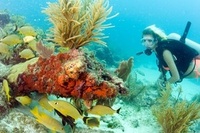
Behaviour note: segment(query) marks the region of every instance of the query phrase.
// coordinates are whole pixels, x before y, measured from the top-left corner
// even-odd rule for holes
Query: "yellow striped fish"
[[[37,121],[45,126],[55,132],[65,133],[64,128],[60,122],[48,115],[44,113],[40,112],[39,111],[37,107],[37,106],[35,107],[31,110],[29,111],[38,119],[36,119]]]
[[[54,100],[47,102],[55,109],[61,113],[65,116],[70,116],[76,120],[80,118],[81,119],[83,119],[83,117],[79,112],[71,103],[61,100]]]
[[[91,109],[87,111],[88,113],[97,115],[101,116],[108,115],[113,115],[115,113],[119,113],[120,109],[120,108],[117,110],[115,110],[110,107],[102,105],[97,105],[91,108]]]

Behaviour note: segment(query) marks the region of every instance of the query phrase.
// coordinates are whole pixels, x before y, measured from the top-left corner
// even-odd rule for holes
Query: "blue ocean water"
[[[155,24],[162,29],[168,34],[174,32],[181,34],[183,33],[187,21],[191,21],[192,25],[189,32],[188,37],[193,40],[200,43],[200,23],[199,6],[200,2],[197,0],[174,0],[176,1],[168,0],[164,1],[158,0],[148,0],[144,1],[138,0],[109,0],[110,4],[113,8],[112,15],[119,13],[119,15],[108,22],[116,27],[109,29],[105,30],[105,34],[110,37],[106,40],[107,44],[113,53],[114,55],[118,55],[121,59],[127,59],[132,56],[134,57],[134,65],[139,66],[145,64],[155,66],[155,56],[153,55],[149,57],[145,55],[137,56],[135,54],[146,49],[140,44],[141,34],[142,30],[146,27],[150,25]],[[39,1],[31,0],[27,1],[23,0],[0,0],[0,10],[7,10],[11,13],[18,15],[26,16],[26,21],[36,27],[46,30],[51,26],[48,20],[46,15],[42,13],[43,8],[47,7],[47,2],[56,2],[56,0],[45,0]]]

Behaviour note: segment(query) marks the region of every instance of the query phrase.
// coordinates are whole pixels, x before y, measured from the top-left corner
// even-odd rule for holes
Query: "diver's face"
[[[154,49],[156,45],[157,41],[154,39],[152,35],[143,35],[143,38],[141,40],[142,44],[148,49]]]

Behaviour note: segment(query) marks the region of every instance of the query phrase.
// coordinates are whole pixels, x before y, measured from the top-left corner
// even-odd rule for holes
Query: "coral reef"
[[[48,133],[48,130],[42,125],[38,123],[37,122],[37,121],[29,116],[26,115],[14,109],[11,112],[2,119],[1,118],[0,125],[0,132],[3,133],[29,133],[27,132],[36,133]]]
[[[0,121],[9,111],[9,106],[7,102],[7,98],[5,93],[3,89],[2,90],[3,86],[2,88],[2,83],[0,83]]]
[[[2,80],[2,78],[6,76],[7,75],[8,75],[10,68],[10,66],[7,66],[0,62],[0,80]]]
[[[126,94],[127,92],[122,80],[109,74],[102,66],[88,55],[80,50],[75,49],[69,51],[66,53],[61,53],[52,56],[48,59],[44,59],[40,57],[36,63],[28,66],[28,70],[18,76],[16,87],[14,90],[16,94],[21,95],[28,94],[33,91],[37,91],[39,93],[45,93],[58,95],[64,97],[69,97],[85,99],[85,100],[104,99],[115,98],[119,94]]]
[[[114,56],[109,48],[110,47],[106,47],[99,45],[93,45],[95,46],[91,47],[91,50],[95,50],[94,53],[95,51],[95,55],[99,60],[100,61],[104,63],[106,63],[106,65],[111,66],[116,66],[118,65],[116,60],[114,59],[116,59],[115,56]]]
[[[153,107],[152,111],[158,122],[162,127],[163,132],[166,133],[176,133],[189,132],[189,128],[193,123],[195,120],[200,119],[200,114],[199,112],[200,108],[200,104],[196,102],[188,103],[190,102],[184,101],[175,100],[175,102],[171,102],[170,100],[171,90],[169,83],[166,88],[166,90],[163,90],[162,95],[158,100],[159,103]]]
[[[1,11],[0,12],[0,27],[3,27],[10,22],[10,17],[8,13]]]
[[[126,80],[130,73],[132,68],[133,62],[133,58],[132,57],[130,58],[126,61],[122,61],[119,66],[116,70],[115,72],[119,78],[120,78],[124,81],[126,81]]]
[[[126,96],[120,96],[121,99],[128,105],[129,105],[133,106],[139,110],[143,107],[148,107],[148,108],[155,104],[156,102],[157,97],[159,97],[158,89],[156,85],[155,85],[150,82],[144,81],[146,80],[137,79],[137,76],[135,71],[132,71],[128,77],[125,83],[128,89],[128,93],[129,92]]]
[[[14,65],[19,63],[24,62],[38,55],[36,49],[36,42],[42,38],[43,37],[45,37],[44,32],[43,33],[42,29],[37,29],[29,24],[24,22],[24,18],[20,16],[12,15],[8,14],[11,16],[10,22],[7,24],[2,28],[0,26],[0,60],[3,64],[8,65]]]
[[[53,34],[50,40],[51,40],[60,45],[65,47],[74,48],[78,48],[87,44],[90,42],[95,42],[101,44],[106,44],[105,42],[100,39],[102,39],[107,37],[102,32],[104,29],[112,27],[111,24],[104,24],[105,21],[115,16],[108,17],[112,10],[112,7],[109,7],[109,4],[107,0],[91,0],[87,1],[77,0],[58,0],[58,3],[49,3],[49,7],[44,10],[43,12],[49,16],[49,20],[53,23],[54,27],[50,30]]]
[[[26,71],[28,65],[29,65],[33,64],[37,62],[38,58],[37,57],[32,59],[31,59],[25,62],[14,65],[10,68],[10,71],[8,75],[7,74],[7,79],[8,79],[10,83],[16,83],[17,79],[19,74],[24,73],[22,72]]]
[[[123,125],[122,125],[118,119],[117,120],[115,116],[108,116],[110,117],[106,116],[103,116],[101,119],[101,121],[105,122],[106,124],[107,122],[107,127],[111,129],[120,128],[123,132],[124,128]]]

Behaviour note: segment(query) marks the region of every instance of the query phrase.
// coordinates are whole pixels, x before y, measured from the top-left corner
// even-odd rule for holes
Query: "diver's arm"
[[[163,55],[163,57],[168,66],[171,73],[171,77],[167,80],[169,81],[167,82],[174,83],[180,80],[180,76],[175,63],[173,57],[172,53],[168,50],[164,50]]]

